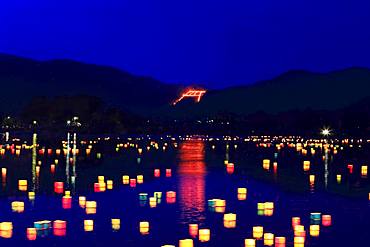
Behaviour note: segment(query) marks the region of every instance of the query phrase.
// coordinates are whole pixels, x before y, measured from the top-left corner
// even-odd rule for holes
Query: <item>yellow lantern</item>
[[[264,233],[264,245],[267,246],[273,246],[274,244],[274,234],[270,233]]]
[[[92,220],[84,220],[84,231],[89,232],[94,230],[94,221]]]
[[[210,229],[199,229],[199,233],[198,231],[199,237],[199,241],[202,242],[208,242],[210,239]]]
[[[227,228],[235,228],[236,226],[236,214],[230,213],[228,214],[224,214],[224,227]]]
[[[310,235],[313,237],[318,237],[320,232],[320,225],[310,225]]]
[[[117,231],[120,229],[120,219],[111,219],[112,229],[112,230]]]
[[[246,239],[244,240],[245,246],[246,247],[255,247],[256,245],[256,240],[254,239]]]
[[[149,234],[149,222],[145,221],[143,221],[139,223],[139,230],[142,235],[146,235]]]
[[[294,247],[304,247],[305,238],[303,237],[299,237],[295,236],[294,239]]]
[[[128,185],[130,182],[130,177],[127,175],[123,175],[122,177],[122,181],[124,185]]]
[[[263,236],[263,227],[261,226],[254,226],[253,229],[253,238],[257,239],[261,239]]]
[[[183,240],[179,240],[179,247],[193,247],[194,245],[193,240],[191,239],[181,239]]]

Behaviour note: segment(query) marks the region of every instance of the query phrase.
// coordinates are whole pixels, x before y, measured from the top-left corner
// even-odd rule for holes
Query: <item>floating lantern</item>
[[[305,171],[309,171],[310,169],[310,161],[303,161],[303,170]]]
[[[275,237],[275,247],[285,247],[286,245],[286,238],[284,237]]]
[[[337,174],[336,177],[337,183],[340,184],[342,179],[342,176],[339,174]]]
[[[62,194],[64,190],[64,183],[62,182],[54,182],[54,192],[58,194]]]
[[[320,225],[310,225],[310,235],[313,237],[318,237],[320,232]]]
[[[277,171],[278,166],[277,162],[273,162],[273,172],[276,173]]]
[[[124,185],[128,185],[130,183],[130,179],[128,175],[123,175],[122,177],[122,181]]]
[[[89,232],[90,232],[94,230],[94,221],[92,220],[84,220],[84,231]]]
[[[146,201],[147,199],[148,194],[146,193],[139,193],[139,200],[142,201]]]
[[[116,231],[120,230],[120,223],[121,223],[120,219],[111,219],[112,229],[112,230]]]
[[[34,200],[35,198],[35,192],[28,192],[28,196],[29,200]]]
[[[352,164],[348,164],[347,167],[348,169],[350,174],[354,173],[353,172],[353,165]]]
[[[301,237],[305,237],[306,235],[306,231],[305,233],[304,226],[302,225],[296,225],[294,228],[294,236]]]
[[[192,247],[194,246],[193,241],[192,239],[181,239],[183,240],[179,240],[179,247]]]
[[[265,208],[265,203],[257,203],[257,210],[264,210]]]
[[[130,179],[130,187],[136,187],[136,179]]]
[[[38,221],[34,222],[34,229],[35,227],[37,231],[47,230],[51,228],[51,221],[47,220],[41,220],[43,221]]]
[[[230,213],[228,214],[224,214],[224,219],[223,217],[224,223],[224,227],[227,228],[235,228],[236,226],[236,214]]]
[[[220,213],[224,213],[225,211],[226,205],[226,201],[221,199],[216,199],[215,202],[215,212]]]
[[[267,246],[273,246],[274,244],[274,234],[270,233],[264,233],[263,237],[264,239],[264,245]]]
[[[176,201],[176,192],[174,191],[167,191],[166,194],[166,202],[170,204],[173,203],[177,202]]]
[[[151,208],[152,208],[156,207],[157,203],[157,198],[155,197],[150,197],[149,200],[149,204]]]
[[[362,165],[364,166],[361,166],[361,176],[363,177],[367,177],[368,171],[368,167],[366,165]]]
[[[309,178],[309,182],[312,184],[316,183],[315,182],[315,175],[310,175]]]
[[[2,177],[5,178],[7,174],[7,168],[3,168],[1,169],[2,173]]]
[[[331,226],[332,223],[332,219],[331,215],[322,215],[322,225],[326,227]]]
[[[194,238],[198,235],[198,224],[189,224],[189,235]]]
[[[246,200],[247,196],[247,188],[238,188],[237,191],[237,196],[238,200]]]
[[[113,181],[111,180],[107,180],[107,189],[111,190],[112,188],[113,190]]]
[[[27,191],[27,180],[18,180],[18,187],[20,191]]]
[[[86,204],[86,197],[84,196],[79,196],[79,205],[81,208],[85,208]]]
[[[149,222],[145,221],[141,222],[139,224],[139,230],[142,235],[146,235],[149,234]]]
[[[227,173],[229,174],[233,174],[234,172],[234,164],[232,163],[228,163],[226,166]]]
[[[98,183],[104,183],[105,179],[105,177],[103,176],[98,176]]]
[[[1,222],[0,225],[0,237],[5,238],[11,238],[13,233],[13,226],[12,222]]]
[[[27,227],[26,232],[27,239],[31,241],[36,240],[37,236],[37,233],[36,228],[28,228]]]
[[[321,221],[321,213],[311,213],[310,216],[311,223],[312,221],[314,224],[322,222]]]
[[[245,239],[244,242],[245,247],[255,247],[256,245],[256,240],[254,239]]]
[[[292,226],[294,230],[295,226],[302,224],[301,223],[300,217],[292,217]]]
[[[68,196],[63,196],[62,199],[62,205],[63,209],[70,209],[72,206],[72,197]]]
[[[154,192],[154,197],[158,199],[161,199],[162,197],[162,192]]]
[[[268,159],[264,159],[263,162],[263,169],[268,170],[270,169],[270,160]]]
[[[96,211],[97,205],[96,201],[86,201],[86,206],[85,204],[86,211],[85,209],[86,213],[87,214],[96,214]]]
[[[154,169],[154,177],[160,177],[160,169]]]
[[[166,175],[164,176],[169,177],[173,176],[172,175],[172,170],[170,169],[166,169]]]
[[[21,213],[24,212],[24,202],[20,201],[13,201],[11,204],[12,211],[17,213]]]
[[[294,236],[294,247],[304,247],[305,238],[303,237],[296,236],[295,238]]]
[[[55,220],[53,223],[53,234],[56,236],[65,236],[66,234],[66,229],[67,225],[66,221],[60,220]]]
[[[254,226],[253,229],[253,238],[257,239],[261,239],[263,236],[263,227],[261,226]]]
[[[199,237],[199,241],[202,242],[206,242],[210,241],[210,229],[199,229],[198,233]]]
[[[143,175],[137,175],[137,182],[138,184],[142,184],[144,181]]]

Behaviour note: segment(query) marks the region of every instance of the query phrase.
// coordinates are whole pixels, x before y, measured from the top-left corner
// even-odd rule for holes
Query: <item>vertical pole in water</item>
[[[76,157],[77,141],[77,136],[76,131],[73,135],[73,164],[72,168],[73,170],[73,174],[71,178],[72,189],[74,193],[75,192],[75,188],[76,172]]]
[[[69,155],[70,149],[70,134],[68,131],[67,136],[67,145],[66,162],[66,179],[67,187],[69,190],[69,163],[70,153]]]

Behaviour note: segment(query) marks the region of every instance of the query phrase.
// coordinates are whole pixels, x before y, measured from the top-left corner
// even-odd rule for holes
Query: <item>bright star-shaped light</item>
[[[321,134],[325,136],[329,136],[331,134],[331,130],[329,128],[325,128],[321,130]]]

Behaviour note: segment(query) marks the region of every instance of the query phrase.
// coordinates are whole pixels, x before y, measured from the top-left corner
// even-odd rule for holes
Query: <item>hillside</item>
[[[32,98],[39,96],[59,96],[88,95],[100,97],[106,104],[128,109],[134,112],[146,114],[158,107],[169,103],[176,97],[181,89],[181,86],[162,83],[152,78],[135,76],[120,70],[111,67],[88,64],[67,60],[37,61],[4,54],[0,54],[0,82],[2,86],[2,94],[0,100],[0,112],[9,113],[19,112]]]
[[[179,104],[174,108],[170,108],[162,109],[161,114],[167,114],[179,117],[184,117],[190,114],[201,116],[214,115],[220,113],[231,113],[241,115],[245,115],[260,111],[273,114],[286,111],[311,109],[312,110],[335,110],[347,107],[360,101],[370,95],[370,70],[365,68],[352,68],[343,70],[326,73],[314,73],[303,71],[290,71],[274,79],[246,86],[232,87],[222,90],[210,91],[204,96],[201,102],[196,105],[186,102]]]

